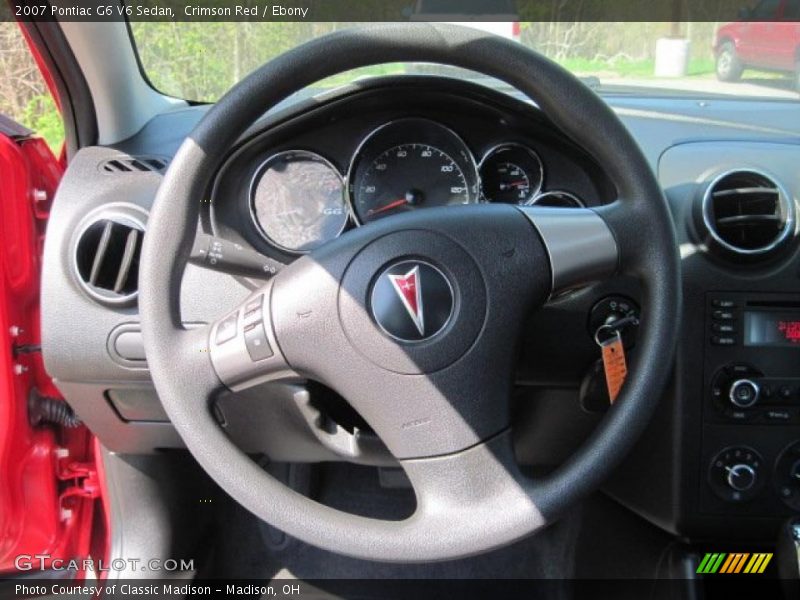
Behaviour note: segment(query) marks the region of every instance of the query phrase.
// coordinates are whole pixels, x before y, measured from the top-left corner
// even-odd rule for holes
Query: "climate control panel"
[[[795,440],[777,452],[771,449],[766,456],[752,447],[744,445],[730,446],[718,451],[711,459],[707,474],[707,482],[716,497],[728,504],[759,504],[763,507],[773,505],[778,499],[791,510],[800,511],[800,440]]]
[[[789,507],[796,511],[800,511],[800,441],[791,444],[782,451],[775,465],[774,483],[777,494]]]

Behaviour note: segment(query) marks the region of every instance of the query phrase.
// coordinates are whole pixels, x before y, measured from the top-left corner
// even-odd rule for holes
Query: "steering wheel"
[[[680,299],[679,262],[669,210],[649,165],[627,130],[602,100],[558,65],[519,44],[458,26],[431,24],[378,24],[317,38],[270,61],[230,90],[206,115],[180,147],[159,188],[149,220],[140,266],[140,311],[146,353],[155,387],[170,419],[197,461],[224,490],[259,518],[308,543],[335,552],[365,559],[408,562],[457,558],[503,546],[539,530],[602,483],[629,450],[649,420],[668,377],[676,339]],[[202,196],[232,145],[260,115],[290,94],[324,78],[356,67],[397,61],[431,62],[466,68],[506,81],[533,99],[559,129],[599,161],[617,188],[617,200],[598,209],[557,209],[488,204],[411,211],[360,227],[289,265],[235,311],[202,328],[183,329],[179,308],[180,284],[196,230]],[[618,399],[588,440],[566,463],[544,477],[528,478],[515,463],[510,434],[510,396],[517,338],[523,318],[558,292],[622,273],[633,275],[643,283],[643,307],[637,355]],[[223,390],[238,390],[266,381],[295,378],[316,380],[336,390],[363,416],[408,475],[417,499],[416,511],[405,520],[389,521],[353,515],[320,504],[288,488],[259,467],[224,434],[212,414],[210,403]]]

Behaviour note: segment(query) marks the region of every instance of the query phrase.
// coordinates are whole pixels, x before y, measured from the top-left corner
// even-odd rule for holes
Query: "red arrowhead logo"
[[[404,275],[398,275],[388,274],[387,276],[391,282],[394,289],[398,295],[420,334],[424,336],[424,321],[421,291],[421,283],[419,273],[419,266],[416,266]]]

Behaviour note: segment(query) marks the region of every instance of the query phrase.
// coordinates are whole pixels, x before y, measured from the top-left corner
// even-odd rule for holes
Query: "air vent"
[[[702,205],[703,222],[714,244],[726,250],[740,255],[763,256],[777,249],[793,235],[795,230],[795,203],[786,191],[772,178],[760,172],[751,170],[738,170],[722,174],[712,181],[705,193]]]
[[[101,171],[112,174],[121,173],[154,172],[163,173],[168,165],[168,161],[164,158],[152,156],[126,156],[122,155],[117,157],[103,161],[99,167]]]
[[[144,224],[132,210],[130,215],[120,212],[106,212],[89,221],[81,230],[74,247],[74,265],[77,276],[83,287],[94,299],[104,303],[117,305],[131,303],[137,295],[139,262],[144,234]]]

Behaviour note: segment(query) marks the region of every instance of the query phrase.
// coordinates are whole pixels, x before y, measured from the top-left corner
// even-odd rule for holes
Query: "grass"
[[[611,61],[593,60],[582,58],[571,58],[557,61],[563,66],[572,72],[579,75],[595,75],[601,79],[606,78],[648,78],[654,76],[654,59],[633,60],[622,58]],[[334,88],[348,83],[359,77],[369,77],[402,74],[407,71],[407,65],[403,63],[393,63],[389,64],[364,67],[330,77],[318,83],[316,87],[329,88]],[[714,60],[708,57],[690,59],[687,76],[694,77],[702,77],[714,74]]]
[[[654,76],[655,63],[653,59],[634,60],[622,58],[613,61],[591,60],[580,58],[573,58],[556,61],[572,72],[579,75],[595,75],[601,79],[605,77],[624,78],[645,78]],[[699,77],[714,74],[714,62],[712,58],[690,58],[687,76],[694,77]]]
[[[358,78],[367,77],[372,77],[402,74],[406,72],[406,64],[402,63],[389,63],[364,67],[341,73],[323,80],[316,84],[315,87],[332,88],[347,84]]]

